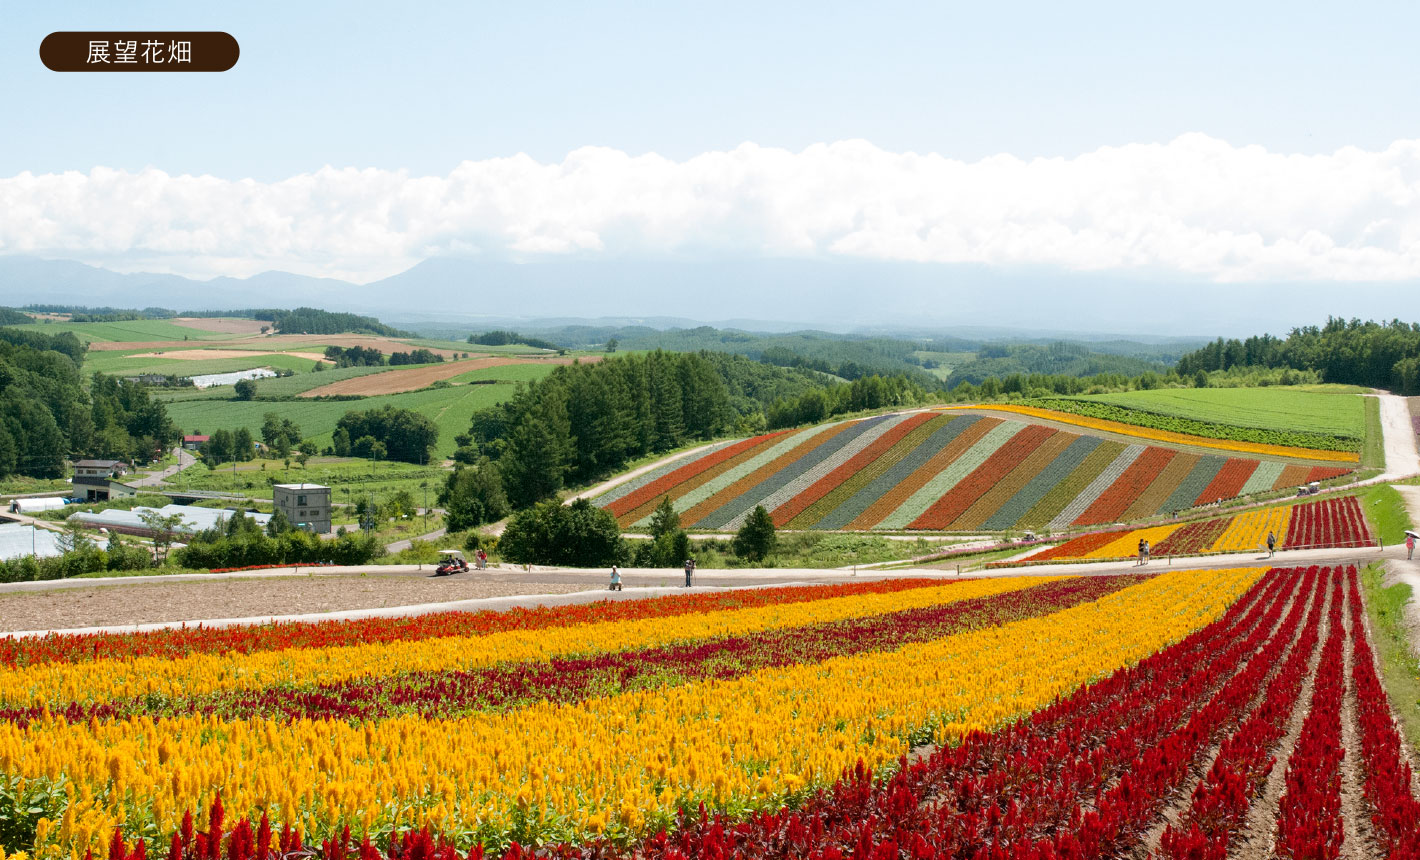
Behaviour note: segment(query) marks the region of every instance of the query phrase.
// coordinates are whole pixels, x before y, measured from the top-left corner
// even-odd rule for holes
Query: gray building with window
[[[273,484],[273,501],[275,509],[283,513],[294,527],[320,534],[330,533],[331,529],[331,491],[329,487],[315,484],[302,483],[298,484]]]

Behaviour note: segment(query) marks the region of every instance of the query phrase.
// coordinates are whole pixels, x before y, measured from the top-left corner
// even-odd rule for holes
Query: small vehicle
[[[435,576],[451,575],[457,573],[469,571],[469,565],[459,550],[454,549],[440,550],[440,560],[436,568]]]

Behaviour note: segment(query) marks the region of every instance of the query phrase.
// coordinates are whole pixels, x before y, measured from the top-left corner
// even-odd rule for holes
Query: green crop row
[[[1158,430],[1224,440],[1334,451],[1360,451],[1361,439],[1326,433],[1292,430],[1288,431],[1224,424],[1164,414],[1082,399],[1068,398],[1040,398],[1022,402],[1027,405]]]

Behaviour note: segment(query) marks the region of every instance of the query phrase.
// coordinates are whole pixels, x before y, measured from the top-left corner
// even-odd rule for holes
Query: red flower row
[[[1073,525],[1091,525],[1117,521],[1135,500],[1142,495],[1175,456],[1177,452],[1170,449],[1151,446],[1146,449],[1082,514],[1073,521]]]
[[[1276,761],[1270,753],[1284,735],[1299,698],[1319,636],[1319,622],[1324,604],[1318,591],[1301,637],[1270,684],[1263,702],[1231,737],[1223,742],[1213,765],[1193,793],[1188,813],[1180,824],[1168,827],[1161,837],[1159,860],[1221,860],[1227,856],[1231,839],[1245,825],[1252,802],[1261,790]],[[1338,639],[1341,634],[1339,627],[1332,627],[1331,636]]]
[[[1420,803],[1411,792],[1412,772],[1401,746],[1401,739],[1392,715],[1387,695],[1377,675],[1372,652],[1365,635],[1365,621],[1354,571],[1348,584],[1353,652],[1352,669],[1361,739],[1365,797],[1372,810],[1371,822],[1388,860],[1420,860]]]
[[[1372,541],[1359,500],[1353,495],[1337,498],[1330,498],[1294,506],[1288,526],[1284,548],[1291,549],[1323,547],[1350,547],[1371,545]]]
[[[1278,832],[1275,848],[1277,856],[1291,860],[1338,857],[1343,839],[1340,766],[1344,751],[1341,745],[1341,708],[1344,691],[1341,590],[1338,582],[1332,590],[1332,602],[1328,613],[1333,635],[1328,637],[1318,668],[1311,705],[1286,773],[1286,788],[1279,807]]]

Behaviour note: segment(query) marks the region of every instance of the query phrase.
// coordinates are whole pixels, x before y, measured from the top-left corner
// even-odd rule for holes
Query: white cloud
[[[1104,148],[1078,157],[1023,160],[1005,154],[969,164],[936,155],[886,152],[862,140],[815,145],[797,153],[748,144],[679,162],[592,146],[574,151],[558,164],[541,164],[526,156],[462,163],[445,177],[413,177],[397,171],[328,168],[270,183],[106,169],[0,179],[0,253],[26,253],[194,275],[247,274],[271,268],[369,281],[438,254],[478,254],[526,259],[566,255],[737,257],[786,256],[1052,266],[1078,271],[1157,270],[1222,280],[1396,280],[1420,277],[1420,141],[1398,141],[1380,153],[1347,148],[1326,156],[1283,155],[1191,133],[1168,143]]]

